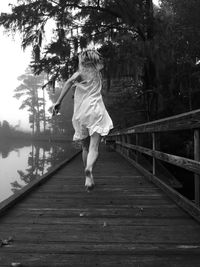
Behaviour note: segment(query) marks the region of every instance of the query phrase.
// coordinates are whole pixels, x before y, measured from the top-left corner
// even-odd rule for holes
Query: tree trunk
[[[36,117],[36,131],[38,135],[40,132],[40,115],[39,104],[38,95],[38,91],[36,87],[35,89],[36,103],[36,110],[37,108]]]
[[[154,25],[153,8],[153,4],[152,0],[146,0],[145,11],[146,31],[145,35],[146,39],[144,40],[145,44],[144,46],[145,48],[145,52],[144,50],[146,61],[145,59],[144,68],[144,77],[143,75],[144,90],[147,113],[147,119],[148,121],[156,118],[157,112],[157,106],[156,102],[157,94],[155,94],[155,88],[157,87],[156,80],[156,66],[154,60],[153,62],[152,53],[152,44],[154,37]]]
[[[45,133],[46,130],[46,118],[45,105],[45,92],[43,88],[43,125],[44,129],[43,127]]]

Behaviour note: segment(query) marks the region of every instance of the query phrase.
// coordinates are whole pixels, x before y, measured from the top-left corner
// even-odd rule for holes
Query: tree
[[[21,75],[18,79],[23,82],[15,89],[15,93],[14,97],[18,99],[23,98],[22,103],[19,109],[23,109],[27,108],[30,114],[29,119],[33,133],[35,132],[35,127],[36,129],[36,133],[39,134],[40,132],[40,121],[41,119],[46,120],[44,117],[45,112],[43,108],[44,108],[44,99],[38,95],[38,89],[41,89],[43,85],[44,81],[44,76],[42,75],[38,76],[34,76],[29,69],[24,75]]]
[[[165,60],[165,67],[163,68],[162,79],[163,89],[165,86],[165,106],[172,110],[171,111],[179,107],[178,112],[188,111],[199,107],[200,101],[198,101],[200,94],[199,85],[200,69],[198,65],[196,65],[197,60],[200,56],[200,43],[199,38],[200,32],[199,28],[200,24],[199,14],[200,10],[200,4],[197,0],[192,1],[164,0],[162,2],[162,6],[159,16],[166,21],[167,18],[168,22],[164,24],[169,27],[164,31],[164,35],[166,38],[165,47],[167,47],[167,60]],[[167,92],[169,96],[166,96]]]
[[[4,120],[3,121],[1,127],[1,135],[4,137],[10,137],[11,135],[11,129],[12,129],[8,121]]]

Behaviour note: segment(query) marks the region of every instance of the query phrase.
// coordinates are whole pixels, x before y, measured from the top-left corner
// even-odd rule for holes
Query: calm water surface
[[[62,161],[77,151],[72,142],[62,143],[34,142],[36,143],[24,142],[17,142],[5,140],[4,143],[1,139],[0,148],[0,202],[4,200],[29,183],[33,180],[44,174],[49,170]]]

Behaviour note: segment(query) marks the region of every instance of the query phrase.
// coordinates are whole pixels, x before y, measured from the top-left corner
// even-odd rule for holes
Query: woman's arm
[[[80,74],[81,73],[77,72],[73,74],[65,83],[63,87],[59,97],[53,107],[53,115],[57,114],[60,108],[62,101],[63,100],[65,96],[71,88],[73,84],[76,80],[80,79]]]
[[[68,92],[75,81],[78,80],[79,76],[80,76],[79,72],[77,72],[73,74],[65,83],[63,87],[59,97],[56,102],[57,103],[61,104],[62,101],[65,96]]]

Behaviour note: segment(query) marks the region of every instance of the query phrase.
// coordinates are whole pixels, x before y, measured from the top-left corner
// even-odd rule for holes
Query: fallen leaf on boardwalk
[[[2,240],[2,245],[8,245],[9,243],[10,242],[6,239],[4,240]]]
[[[103,224],[103,227],[106,227],[107,225],[107,223],[105,221]]]
[[[0,246],[4,246],[9,245],[9,242],[6,238],[5,240],[1,240],[0,243],[1,241]]]
[[[13,237],[9,237],[8,239],[3,239],[5,240],[1,239],[0,242],[0,246],[5,246],[10,244],[10,242],[13,242]]]

